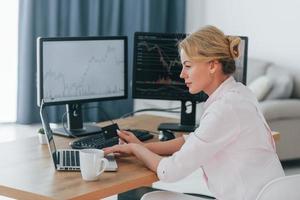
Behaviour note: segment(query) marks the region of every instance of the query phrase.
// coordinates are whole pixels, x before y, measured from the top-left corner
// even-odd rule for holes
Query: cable
[[[66,110],[62,116],[62,124],[64,131],[70,135],[75,138],[77,138],[77,136],[75,135],[70,131],[66,128],[64,119],[66,115],[66,114],[70,113],[67,111]]]
[[[126,113],[119,118],[120,119],[122,119],[139,112],[154,111],[168,112],[175,113],[179,113],[181,112],[177,111],[172,112],[172,110],[180,109],[182,107],[178,106],[180,107],[168,108],[169,109],[154,108],[142,109],[127,113]],[[113,123],[115,123],[112,118],[109,117],[109,116],[102,107],[98,106],[93,106],[89,107],[83,107],[83,109],[90,109],[97,108],[102,109],[100,110],[104,113],[105,117]],[[189,106],[192,104],[187,105]]]
[[[40,108],[40,116],[41,120],[44,133],[46,133],[45,129],[44,128],[44,123],[45,123],[42,112],[44,108],[44,101],[42,98]]]
[[[164,109],[158,108],[152,108],[142,109],[127,113],[120,117],[120,119],[122,119],[132,115],[139,112],[154,111],[165,112],[176,113],[180,113],[180,111],[172,111],[175,110],[179,109],[182,107],[180,106],[176,107]],[[186,106],[188,107],[192,105],[193,104],[189,104],[189,105]]]
[[[40,110],[41,112],[44,106],[44,99],[42,99],[41,102]]]
[[[132,112],[126,113],[119,118],[120,119],[122,119],[132,115],[136,113],[143,112],[151,111],[164,112],[176,113],[180,113],[180,111],[172,111],[175,110],[179,109],[182,107],[180,106],[176,107],[164,109],[160,108],[150,108],[137,110]],[[98,106],[92,106],[90,107],[83,107],[83,109],[89,109],[96,108],[100,108],[103,112],[108,120],[109,120],[113,123],[115,123],[109,116],[105,111],[104,109]],[[188,107],[192,105],[193,104],[189,104],[185,107]],[[201,102],[197,102],[196,104],[200,103]]]
[[[152,111],[165,112],[176,113],[180,113],[180,111],[175,111],[162,109],[150,108],[148,109],[144,109],[138,110],[128,113],[127,113],[120,117],[120,119],[122,119],[132,115],[136,113],[143,112]]]

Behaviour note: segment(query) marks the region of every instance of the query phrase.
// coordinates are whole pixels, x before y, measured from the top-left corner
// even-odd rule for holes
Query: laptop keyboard
[[[57,154],[58,164],[66,170],[78,170],[80,165],[79,151],[77,150],[73,150],[67,149],[65,150],[61,150],[57,151]],[[106,171],[116,171],[118,167],[117,163],[115,159],[114,154],[109,154],[104,157],[108,160],[108,165],[105,170]]]
[[[118,167],[114,154],[112,153],[113,154],[109,154],[104,157],[108,160],[108,165],[105,170],[106,171],[116,171]]]
[[[58,164],[62,164],[62,166],[67,166],[65,167],[74,166],[80,166],[79,151],[75,150],[60,150],[62,151],[57,151]]]

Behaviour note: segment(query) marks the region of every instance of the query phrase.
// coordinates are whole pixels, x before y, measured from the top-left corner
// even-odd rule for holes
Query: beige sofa
[[[277,152],[281,160],[288,160],[300,158],[300,69],[295,69],[284,66],[279,66],[269,62],[253,59],[248,59],[247,85],[250,87],[255,85],[254,90],[261,89],[258,93],[260,96],[260,106],[265,117],[272,130],[281,132],[281,137],[277,145]],[[266,84],[271,82],[271,84]]]

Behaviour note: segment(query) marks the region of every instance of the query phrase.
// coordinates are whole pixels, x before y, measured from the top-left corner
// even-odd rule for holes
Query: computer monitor
[[[116,36],[112,37],[41,37],[37,39],[37,102],[40,107],[42,99],[45,105],[59,105],[66,104],[67,128],[60,128],[52,131],[56,134],[67,136],[82,136],[98,132],[102,129],[96,126],[84,125],[83,122],[81,106],[84,103],[121,99],[125,99],[128,95],[127,82],[127,37],[123,36]]]
[[[136,32],[134,38],[134,54],[133,77],[133,98],[146,99],[174,100],[181,101],[181,115],[180,124],[174,124],[166,123],[162,124],[157,128],[160,130],[169,130],[191,132],[198,126],[195,124],[196,108],[196,103],[205,101],[209,97],[203,92],[194,95],[190,94],[185,84],[183,79],[180,78],[180,74],[182,67],[180,60],[180,56],[178,52],[178,43],[186,37],[186,34],[180,33],[160,33]],[[247,58],[247,47],[248,41],[247,37],[241,37],[242,41],[240,46],[241,50],[241,55],[237,62],[237,69],[234,76],[237,80],[246,84]],[[191,109],[187,109],[187,105],[192,105]]]

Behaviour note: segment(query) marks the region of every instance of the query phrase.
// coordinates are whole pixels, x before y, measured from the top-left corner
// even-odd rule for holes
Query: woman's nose
[[[186,76],[186,74],[183,67],[180,74],[180,78],[184,79]]]

